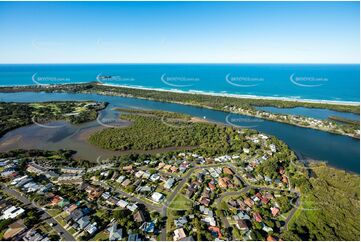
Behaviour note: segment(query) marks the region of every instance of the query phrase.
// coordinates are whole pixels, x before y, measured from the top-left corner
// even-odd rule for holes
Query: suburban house
[[[158,203],[159,202],[164,198],[164,195],[158,192],[154,192],[152,195],[152,197],[151,197],[153,201]]]
[[[174,232],[173,240],[176,241],[182,240],[183,239],[187,237],[183,229],[184,228],[178,228],[180,229],[176,229]]]
[[[23,208],[19,207],[12,206],[1,213],[3,214],[0,218],[0,220],[7,219],[11,219],[15,218],[25,212],[25,210]]]
[[[5,240],[9,240],[24,232],[26,230],[26,226],[24,224],[22,220],[19,220],[9,225],[7,230],[5,232],[3,236],[3,237]]]
[[[171,188],[173,185],[175,181],[175,179],[174,178],[170,178],[165,182],[164,187],[164,188],[168,189],[172,189]]]
[[[62,169],[61,167],[61,171],[62,173],[71,174],[82,174],[84,171],[84,169],[82,168],[64,167]]]
[[[109,234],[109,241],[117,241],[122,240],[122,228],[117,229],[118,225],[115,221],[109,229],[108,228]]]
[[[141,223],[145,222],[145,218],[143,212],[140,210],[136,212],[133,216],[134,220],[140,223]]]

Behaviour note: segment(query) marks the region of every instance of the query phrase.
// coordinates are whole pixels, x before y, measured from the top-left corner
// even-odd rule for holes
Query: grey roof
[[[79,224],[80,229],[84,229],[90,222],[90,220],[89,216],[85,216],[81,218],[76,222]]]
[[[117,228],[118,223],[117,225],[117,223],[113,223],[113,224],[109,229],[109,240],[113,241],[116,240],[121,240],[123,236],[123,232],[122,228],[118,229]]]

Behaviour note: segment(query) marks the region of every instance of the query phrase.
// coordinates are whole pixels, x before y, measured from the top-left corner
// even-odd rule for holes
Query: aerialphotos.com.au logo
[[[165,72],[160,78],[163,83],[169,86],[174,87],[190,87],[196,84],[196,82],[200,81],[201,80],[197,77],[193,77],[177,76],[167,76],[167,74]]]
[[[319,87],[323,85],[324,85],[324,83],[328,81],[328,78],[322,77],[304,76],[296,76],[296,75],[294,72],[290,77],[290,81],[294,84],[301,87]]]
[[[109,128],[125,127],[124,126],[125,122],[119,119],[110,119],[102,117],[99,114],[96,121],[102,126]]]
[[[101,159],[103,158],[101,157],[103,156],[99,155],[96,160],[96,163],[99,164],[106,164],[110,162],[110,158]]]
[[[104,75],[101,73],[99,73],[96,77],[96,81],[100,83],[104,83],[104,81],[111,82],[130,82],[135,81],[135,78],[131,77],[124,77],[117,75]]]
[[[303,211],[310,211],[321,210],[324,206],[329,204],[330,203],[326,202],[315,201],[315,197],[314,199],[309,199],[306,197],[302,197],[304,198],[294,198],[290,200],[290,203],[293,207]]]
[[[125,41],[115,40],[115,41],[113,40],[98,38],[95,42],[96,47],[108,51],[108,50],[113,52],[122,50],[126,50],[126,43]]]
[[[60,128],[65,126],[65,124],[57,124],[57,122],[49,122],[48,120],[44,120],[38,117],[33,116],[31,119],[34,124],[40,127],[45,128],[53,129]]]
[[[100,156],[99,155],[94,163],[93,161],[94,166],[90,167],[87,168],[87,173],[90,173],[98,171],[108,171],[113,170],[118,171],[120,170],[119,166],[116,165],[116,162],[115,157],[110,157],[104,158],[103,159],[101,155]]]
[[[290,164],[291,165],[299,169],[304,170],[310,170],[319,168],[323,167],[328,163],[324,161],[320,162],[312,162],[312,164],[310,164],[310,161],[300,159],[302,160],[292,161],[291,159]]]
[[[168,120],[166,116],[164,114],[161,118],[161,122],[166,125],[172,128],[184,128],[188,127],[187,124],[188,124],[187,121],[183,120]]]
[[[263,121],[262,119],[255,118],[251,118],[241,117],[235,114],[229,114],[228,114],[225,119],[226,123],[234,127],[239,128],[254,128],[259,126]],[[234,117],[232,117],[232,115],[236,116]]]
[[[32,76],[32,81],[37,85],[49,85],[62,83],[66,82],[70,82],[71,80],[71,79],[67,77],[63,77],[45,76],[38,76],[37,77],[38,73],[34,73]]]
[[[31,43],[34,48],[38,50],[45,50],[49,53],[58,53],[62,51],[61,48],[62,47],[63,47],[65,43],[63,42],[50,41],[38,40],[32,40],[32,42]]]
[[[254,87],[260,85],[264,80],[264,78],[257,77],[241,76],[232,76],[232,74],[230,73],[228,73],[225,78],[226,82],[233,86],[240,87]]]

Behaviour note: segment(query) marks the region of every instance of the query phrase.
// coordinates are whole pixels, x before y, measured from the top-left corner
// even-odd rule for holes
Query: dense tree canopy
[[[297,212],[295,216],[291,221],[288,228],[283,237],[287,240],[359,240],[360,236],[360,176],[352,174],[323,165],[325,166],[314,166],[314,176],[308,179],[304,179],[298,184],[302,192],[302,207]]]
[[[146,114],[132,113],[122,113],[121,118],[132,122],[132,125],[122,128],[109,128],[96,132],[90,136],[90,142],[103,148],[114,150],[147,150],[160,149],[170,147],[196,147],[204,153],[209,155],[222,154],[239,151],[247,142],[244,137],[246,135],[241,136],[235,128],[200,122],[191,122],[188,116],[181,119],[177,114],[169,113],[163,112],[161,114],[151,115],[147,111]]]

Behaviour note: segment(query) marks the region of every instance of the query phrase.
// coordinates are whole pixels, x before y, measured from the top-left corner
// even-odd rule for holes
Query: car
[[[51,228],[52,227],[56,226],[56,223],[50,223]]]

